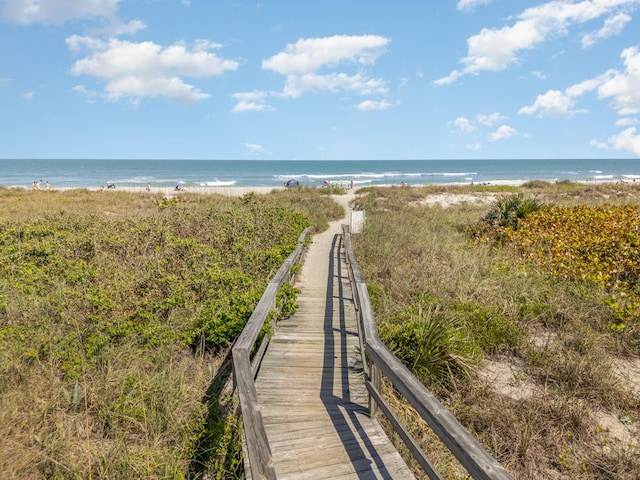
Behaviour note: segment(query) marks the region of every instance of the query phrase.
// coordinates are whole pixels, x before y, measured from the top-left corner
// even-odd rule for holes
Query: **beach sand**
[[[114,189],[102,188],[89,188],[86,190],[95,191],[103,191],[108,193],[121,191],[148,194],[161,194],[168,197],[172,197],[191,193],[195,194],[210,195],[216,194],[221,196],[240,197],[250,193],[261,194],[268,194],[275,190],[284,190],[284,187],[189,187],[182,191],[176,191],[174,187],[151,187],[148,192],[145,186],[140,187],[118,187]],[[76,188],[51,188],[52,191],[58,191],[73,190]],[[16,189],[21,187],[12,187]]]

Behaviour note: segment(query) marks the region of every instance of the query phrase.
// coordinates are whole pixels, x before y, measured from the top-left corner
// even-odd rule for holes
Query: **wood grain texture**
[[[368,397],[364,381],[353,298],[339,235],[329,231],[315,237],[295,287],[302,289],[298,299],[299,308],[295,315],[279,323],[260,368],[256,381],[258,404],[269,442],[277,479],[408,479],[415,478],[393,446],[377,421],[369,418],[367,406]]]

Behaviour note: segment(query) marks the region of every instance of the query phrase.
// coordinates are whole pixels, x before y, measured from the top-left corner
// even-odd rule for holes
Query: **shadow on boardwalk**
[[[279,324],[256,381],[259,402],[273,456],[275,470],[279,479],[371,479],[414,478],[378,423],[368,416],[366,391],[364,386],[354,305],[340,237],[337,233],[339,221],[329,230],[315,237],[304,264],[296,287],[300,289],[297,314]]]

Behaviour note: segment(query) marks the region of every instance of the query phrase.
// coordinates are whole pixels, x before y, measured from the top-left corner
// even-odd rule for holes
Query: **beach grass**
[[[588,184],[533,182],[516,188],[472,187],[377,188],[364,191],[354,207],[366,210],[367,224],[362,234],[353,235],[357,258],[366,276],[381,337],[445,405],[516,478],[590,479],[595,478],[635,479],[640,469],[639,440],[640,436],[640,319],[636,309],[640,283],[634,273],[640,246],[637,236],[640,201],[640,186],[629,184]],[[436,438],[389,387],[387,395],[446,478],[468,478]],[[535,204],[538,208],[527,209],[518,222],[511,221],[523,204]],[[552,255],[561,243],[576,246]],[[556,243],[535,242],[540,238],[554,238]],[[534,253],[552,263],[541,265]],[[543,231],[543,215],[552,215]]]
[[[62,190],[36,191],[0,188],[0,470],[5,478],[236,478],[242,475],[237,407],[228,393],[228,346],[243,324],[267,281],[307,224],[323,231],[329,221],[343,216],[343,209],[325,194],[343,192],[309,188],[204,195],[198,192]],[[366,229],[353,237],[358,259],[366,275],[382,338],[479,440],[518,479],[544,478],[575,479],[609,478],[634,479],[640,469],[638,450],[640,407],[639,321],[607,284],[561,276],[527,260],[515,234],[526,222],[502,222],[518,205],[517,196],[545,207],[598,209],[640,207],[640,191],[635,184],[550,183],[537,181],[519,186],[432,186],[359,189],[355,207],[366,210]],[[389,398],[446,478],[467,478],[433,434],[389,388]],[[586,224],[574,237],[586,238],[592,229]],[[499,215],[489,215],[502,202]],[[637,292],[632,285],[624,298]],[[592,213],[579,217],[586,223]]]
[[[252,311],[268,281],[295,246],[299,235],[307,225],[323,231],[331,220],[344,216],[344,210],[337,203],[313,189],[233,196],[85,190],[35,191],[0,188],[0,471],[5,479],[91,478],[95,479],[186,478],[236,478],[242,475],[241,448],[236,407],[228,389],[230,373],[227,351]]]

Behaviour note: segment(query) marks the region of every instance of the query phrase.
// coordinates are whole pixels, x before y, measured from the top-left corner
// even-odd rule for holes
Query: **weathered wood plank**
[[[338,244],[334,241],[334,247],[318,254],[327,255],[327,272],[308,273],[304,264],[296,286],[303,291],[297,301],[299,307],[296,314],[278,324],[256,380],[256,389],[264,426],[268,436],[277,478],[314,479],[355,478],[414,478],[378,423],[367,415],[368,398],[362,373],[356,314],[344,258]],[[314,255],[311,248],[307,255]]]

